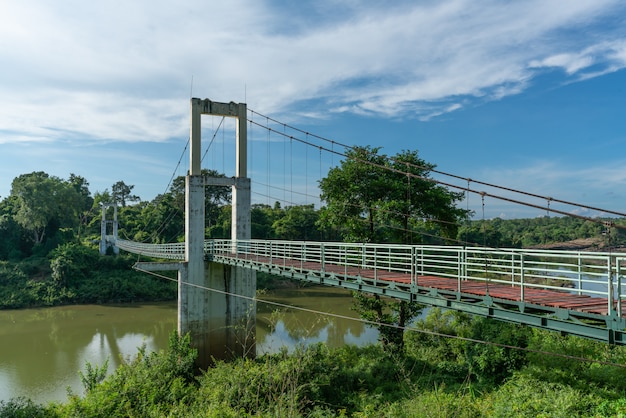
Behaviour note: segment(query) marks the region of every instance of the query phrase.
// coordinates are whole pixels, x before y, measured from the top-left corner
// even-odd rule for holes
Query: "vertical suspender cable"
[[[290,135],[290,205],[293,206],[293,139]]]
[[[470,183],[471,179],[467,179],[466,200],[466,222],[465,239],[464,246],[467,247],[468,241],[468,237],[469,229],[471,224],[470,217],[469,204],[470,192],[469,194],[470,188]]]
[[[283,124],[283,206],[287,206],[286,189],[286,162],[287,164],[286,155],[286,144],[287,146],[286,139],[286,124]]]
[[[309,204],[308,203],[308,146],[305,146],[305,197],[305,205]],[[308,137],[308,133],[306,133],[306,143],[310,142],[309,141]]]
[[[267,175],[266,173],[267,181],[266,189],[267,191],[267,203],[269,207],[270,205],[270,153],[271,155],[270,146],[270,139],[271,131],[269,128],[269,119],[267,119],[266,122],[267,128],[268,126],[267,133],[267,162],[266,160],[267,167]]]
[[[320,145],[319,150],[320,163],[319,166],[319,180],[318,184],[321,182],[322,178],[322,148]]]
[[[485,272],[486,288],[486,296],[489,296],[489,285],[488,268],[486,242],[486,235],[485,212],[485,196],[484,192],[481,193],[482,207],[482,215],[483,237],[483,255]]]

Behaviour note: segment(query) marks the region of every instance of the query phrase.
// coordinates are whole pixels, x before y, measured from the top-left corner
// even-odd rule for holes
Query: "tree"
[[[281,239],[294,240],[320,240],[321,235],[316,226],[318,218],[318,212],[315,211],[313,204],[307,205],[290,206],[285,209],[284,215],[277,220],[272,224],[276,236]]]
[[[80,207],[80,196],[70,184],[59,178],[40,171],[21,175],[15,178],[12,183],[11,195],[16,198],[17,211],[15,217],[16,222],[32,233],[33,241],[37,244],[42,243],[46,235],[47,228],[51,234],[61,227],[74,227],[78,221],[78,211]]]
[[[219,218],[222,206],[231,202],[232,187],[205,185],[205,225],[210,228],[216,223]],[[225,175],[214,170],[202,169],[201,173],[208,177],[224,178]]]
[[[408,303],[403,301],[397,302],[388,302],[382,299],[379,295],[367,296],[359,291],[353,293],[353,302],[354,310],[364,319],[379,324],[384,324],[378,327],[379,331],[379,338],[385,349],[392,352],[401,351],[404,349],[404,337],[403,339],[404,328],[410,321],[422,312],[424,306],[414,303]]]
[[[117,181],[112,187],[111,196],[114,202],[119,204],[123,207],[126,207],[126,202],[135,202],[141,200],[138,196],[131,194],[134,187],[134,185],[127,185],[122,181]]]
[[[121,227],[120,232],[137,241],[146,241],[157,243],[178,241],[184,239],[185,187],[185,176],[179,176],[174,178],[168,191],[155,197],[150,203],[145,204],[141,203],[132,207],[122,208],[119,213]],[[231,187],[206,185],[205,190],[205,223],[209,236],[216,237],[230,236],[230,233],[222,234],[223,206],[231,200]],[[223,178],[226,176],[214,170],[202,169],[202,175],[209,177]],[[138,215],[133,213],[139,209]]]
[[[24,228],[15,221],[15,215],[17,211],[17,196],[10,196],[0,201],[0,260],[17,260],[23,258],[29,251],[31,246],[29,236]]]
[[[330,170],[327,177],[320,181],[321,197],[326,204],[322,211],[319,223],[324,226],[338,228],[345,241],[411,243],[426,223],[444,238],[456,238],[457,223],[466,217],[467,211],[454,206],[463,197],[462,193],[451,192],[430,179],[429,173],[435,166],[419,158],[417,151],[404,151],[391,158],[378,154],[380,148],[356,147],[346,152],[346,159],[337,167]]]
[[[318,223],[326,227],[337,228],[345,241],[413,243],[414,239],[413,232],[420,233],[419,227],[429,226],[444,238],[455,238],[459,221],[466,217],[467,211],[454,206],[462,198],[462,194],[451,192],[430,179],[429,175],[434,166],[419,158],[417,151],[404,151],[391,158],[378,153],[381,148],[356,147],[346,152],[346,157],[339,166],[330,170],[327,177],[320,181],[321,197],[327,206],[322,210]],[[373,320],[388,325],[379,327],[383,344],[388,349],[403,348],[403,328],[422,309],[418,305],[405,302],[391,303],[377,296],[356,296],[355,309],[366,319]]]
[[[79,206],[77,210],[79,218],[78,229],[77,233],[79,240],[81,235],[81,227],[89,225],[91,211],[94,201],[89,190],[89,183],[84,177],[71,173],[67,183],[75,190],[78,195],[78,200]]]
[[[320,181],[321,198],[328,205],[322,209],[319,221],[321,225],[338,228],[345,241],[366,242],[373,242],[377,241],[375,216],[377,207],[388,190],[386,173],[383,168],[386,163],[385,157],[377,154],[379,148],[358,147],[346,152],[347,158],[337,167],[333,168],[329,171],[328,176]]]

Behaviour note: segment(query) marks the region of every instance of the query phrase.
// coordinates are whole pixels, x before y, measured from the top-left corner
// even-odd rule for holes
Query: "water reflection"
[[[77,371],[83,369],[86,361],[96,365],[103,364],[108,358],[110,370],[118,366],[121,358],[135,355],[138,347],[145,343],[148,349],[153,350],[166,346],[170,331],[175,328],[175,305],[170,303],[153,305],[96,306],[92,305],[11,311],[0,311],[0,337],[3,342],[0,346],[0,400],[18,396],[27,396],[38,401],[65,400],[68,386],[78,393],[82,388]]]
[[[176,302],[145,305],[100,306],[92,305],[9,311],[0,311],[0,401],[24,395],[40,403],[66,400],[68,386],[76,393],[83,393],[78,371],[83,370],[86,362],[99,366],[109,359],[109,372],[119,365],[121,358],[130,358],[136,355],[138,347],[144,344],[150,352],[166,348],[169,335],[176,327]],[[257,353],[275,352],[284,346],[291,350],[298,344],[307,344],[323,341],[334,347],[344,344],[366,344],[377,340],[377,332],[357,321],[322,316],[309,312],[285,309],[259,302],[257,309]],[[276,291],[260,297],[269,301],[353,317],[357,316],[351,309],[351,298],[348,292],[326,288],[308,288]]]
[[[377,330],[358,321],[348,319],[344,317],[357,318],[356,313],[352,309],[352,300],[348,292],[327,288],[314,288],[302,290],[296,289],[276,291],[259,298],[274,302],[282,302],[306,310],[287,309],[259,302],[257,306],[257,353],[277,352],[282,346],[291,351],[298,344],[307,345],[322,341],[331,347],[339,347],[346,344],[362,345],[375,342],[378,336]],[[311,311],[331,313],[338,316],[319,315]]]

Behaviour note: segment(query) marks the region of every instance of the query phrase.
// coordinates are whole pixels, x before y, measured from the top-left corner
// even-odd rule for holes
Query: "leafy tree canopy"
[[[435,166],[419,158],[417,151],[404,151],[390,158],[383,154],[379,154],[380,148],[354,147],[346,153],[346,157],[339,166],[331,169],[326,177],[320,181],[321,197],[326,204],[320,216],[319,224],[331,228],[337,228],[345,241],[410,243],[415,240],[413,232],[418,232],[426,224],[434,227],[441,236],[455,239],[458,222],[467,216],[467,211],[454,206],[462,198],[462,194],[451,192],[430,179],[430,172]]]
[[[82,197],[71,184],[59,178],[40,171],[21,175],[15,178],[12,183],[11,196],[15,196],[17,211],[14,220],[31,233],[35,243],[42,243],[48,229],[53,232],[60,227],[74,227],[78,221],[78,209],[82,207],[80,203]]]
[[[126,185],[123,181],[119,181],[112,185],[111,196],[114,202],[119,204],[120,206],[125,207],[127,202],[135,202],[141,199],[137,196],[132,194],[132,190],[134,187],[134,185]]]

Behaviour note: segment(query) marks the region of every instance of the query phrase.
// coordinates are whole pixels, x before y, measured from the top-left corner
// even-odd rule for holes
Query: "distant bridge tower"
[[[117,203],[102,203],[101,201],[100,205],[102,209],[101,229],[100,250],[100,255],[105,255],[108,248],[112,247],[114,254],[119,254],[119,249],[115,244],[118,237],[118,230],[117,207]],[[114,207],[113,220],[107,220],[107,212],[110,207]],[[112,240],[108,239],[109,235],[107,234],[110,224],[112,227]]]
[[[221,103],[193,98],[191,102],[191,126],[190,169],[186,179],[185,230],[185,261],[179,271],[178,302],[178,331],[182,334],[189,332],[193,346],[198,350],[198,366],[204,368],[211,364],[213,358],[221,359],[236,356],[255,356],[256,305],[253,300],[256,292],[256,272],[247,269],[206,261],[204,249],[205,231],[205,185],[232,186],[232,229],[231,236],[233,240],[249,240],[251,236],[251,197],[250,180],[247,176],[247,105],[240,103]],[[237,118],[236,145],[236,176],[232,178],[212,178],[201,175],[201,118],[203,114]]]

